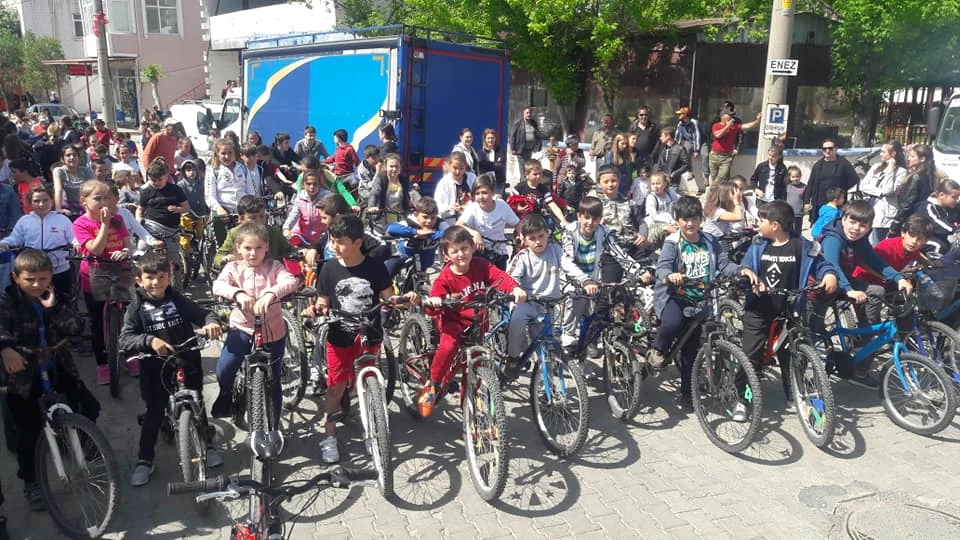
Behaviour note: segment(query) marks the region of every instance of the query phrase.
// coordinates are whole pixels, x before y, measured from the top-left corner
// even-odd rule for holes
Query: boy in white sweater
[[[523,239],[524,248],[517,253],[510,262],[507,271],[531,299],[537,297],[559,298],[562,293],[563,276],[584,286],[587,294],[596,294],[598,286],[571,258],[563,257],[563,250],[558,244],[549,242],[549,229],[542,215],[533,213],[526,216],[518,225],[518,230]],[[530,330],[543,307],[535,301],[515,305],[511,316],[508,330],[507,359],[504,375],[509,379],[515,379],[520,371],[520,357],[530,344]]]

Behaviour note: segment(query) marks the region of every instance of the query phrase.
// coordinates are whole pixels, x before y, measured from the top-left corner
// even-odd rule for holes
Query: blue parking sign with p
[[[770,109],[769,114],[768,123],[775,124],[780,124],[784,123],[786,115],[784,109],[779,107],[774,107]]]
[[[772,104],[767,104],[765,120],[763,130],[764,135],[773,136],[780,136],[786,133],[789,116],[789,105]]]

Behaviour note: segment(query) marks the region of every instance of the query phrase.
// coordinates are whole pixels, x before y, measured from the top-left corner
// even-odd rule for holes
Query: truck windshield
[[[960,154],[960,99],[954,99],[949,104],[940,125],[940,129],[934,144],[936,150],[942,153]]]
[[[225,100],[219,125],[221,129],[225,129],[233,124],[239,117],[241,110],[240,98],[231,98],[226,100]]]

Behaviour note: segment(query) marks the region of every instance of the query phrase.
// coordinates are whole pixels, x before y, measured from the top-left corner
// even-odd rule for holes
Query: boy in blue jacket
[[[394,255],[385,260],[385,265],[391,278],[396,276],[406,259],[415,255],[420,257],[421,268],[426,270],[434,264],[440,240],[448,226],[446,222],[438,222],[438,207],[433,197],[422,197],[414,206],[414,211],[412,215],[403,220],[389,224],[386,229],[387,236],[409,238],[398,245],[398,255]]]
[[[661,322],[655,341],[647,356],[647,362],[654,369],[664,368],[666,362],[665,355],[676,338],[680,335],[690,320],[684,313],[685,307],[696,306],[703,298],[703,289],[682,287],[686,279],[695,279],[706,283],[718,275],[729,275],[736,272],[737,266],[730,262],[714,236],[700,230],[703,217],[703,209],[700,200],[691,196],[683,196],[674,204],[674,214],[679,230],[666,238],[656,266],[656,282],[654,290],[654,308]],[[692,408],[691,389],[692,368],[700,342],[700,332],[698,328],[685,343],[681,352],[681,404],[687,408]],[[746,419],[746,408],[742,405],[743,410],[739,412],[739,418]]]
[[[857,266],[870,270],[888,281],[897,283],[898,289],[910,295],[913,291],[912,283],[891,267],[873,250],[868,238],[875,215],[873,208],[868,201],[859,200],[848,203],[842,215],[824,228],[820,241],[824,258],[838,269],[839,288],[856,303],[858,319],[863,326],[879,322],[882,298],[885,293],[885,287],[850,277]],[[875,388],[879,385],[869,374],[869,362],[861,362],[852,381],[868,388]],[[811,318],[811,329],[815,332],[823,331],[823,317],[832,298],[815,302],[814,312],[816,316]]]
[[[770,326],[776,318],[793,307],[786,305],[786,296],[774,294],[777,290],[798,289],[808,286],[811,279],[815,280],[825,293],[832,295],[838,288],[838,270],[821,256],[818,245],[801,237],[793,231],[795,219],[792,207],[784,201],[772,201],[759,208],[758,236],[749,248],[741,263],[740,274],[750,277],[757,294],[748,294],[745,305],[741,347],[751,361],[757,373],[761,373],[763,358]],[[782,347],[778,354],[782,382],[787,399],[790,404],[789,351]],[[806,295],[800,295],[797,308],[801,314]]]

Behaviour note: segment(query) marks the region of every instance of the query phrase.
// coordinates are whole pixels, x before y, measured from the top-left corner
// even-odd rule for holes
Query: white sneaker
[[[132,474],[130,482],[131,486],[138,487],[146,485],[149,481],[151,475],[155,469],[154,465],[150,462],[142,461],[138,461]]]
[[[747,408],[742,402],[738,402],[733,411],[731,418],[734,422],[741,423],[747,422]]]
[[[321,459],[324,464],[334,464],[340,462],[340,457],[336,438],[332,436],[328,436],[320,442],[321,454]]]

